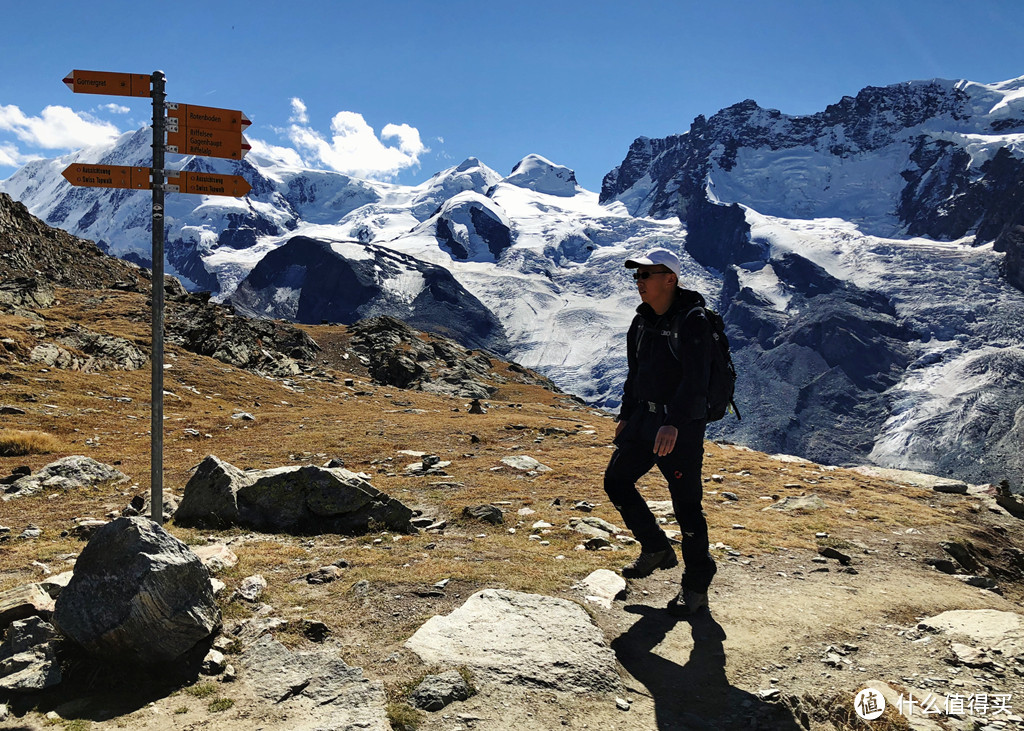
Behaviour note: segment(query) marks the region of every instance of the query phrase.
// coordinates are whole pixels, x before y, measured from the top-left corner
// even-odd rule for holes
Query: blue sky
[[[60,81],[72,69],[168,74],[168,100],[243,110],[253,122],[246,135],[260,149],[303,164],[404,183],[418,182],[473,155],[504,175],[524,156],[533,152],[574,169],[582,186],[599,191],[602,176],[620,162],[636,136],[658,137],[686,131],[694,118],[748,98],[790,114],[810,114],[866,86],[937,77],[996,82],[1024,75],[1024,4],[1019,0],[962,2],[911,0],[728,0],[693,2],[574,0],[498,2],[368,0],[325,2],[125,2],[94,0],[87,2],[3,2],[0,35],[0,180],[32,157],[54,157],[144,125],[152,118],[149,100],[72,94]]]

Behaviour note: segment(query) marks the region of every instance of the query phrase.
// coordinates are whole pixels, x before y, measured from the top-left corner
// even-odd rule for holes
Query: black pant
[[[605,491],[621,515],[626,526],[640,543],[642,551],[651,552],[671,548],[668,538],[635,486],[636,481],[656,465],[667,480],[676,518],[681,530],[681,552],[684,564],[683,588],[705,593],[715,572],[715,564],[708,550],[708,527],[702,508],[702,464],[705,421],[690,422],[680,428],[674,450],[664,457],[657,457],[653,451],[654,437],[662,419],[657,415],[640,412],[633,415],[616,441],[617,447],[606,469],[604,480]]]

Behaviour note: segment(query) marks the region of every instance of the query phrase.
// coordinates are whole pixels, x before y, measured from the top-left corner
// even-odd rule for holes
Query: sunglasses
[[[648,271],[636,272],[632,275],[634,280],[638,281],[648,279],[650,276],[660,274],[673,274],[674,272],[666,270],[667,271]]]

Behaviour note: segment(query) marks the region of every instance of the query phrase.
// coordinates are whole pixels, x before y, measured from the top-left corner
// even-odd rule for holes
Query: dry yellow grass
[[[7,457],[14,457],[35,454],[52,454],[60,449],[61,444],[53,435],[38,431],[26,431],[6,429],[0,429],[0,456]]]

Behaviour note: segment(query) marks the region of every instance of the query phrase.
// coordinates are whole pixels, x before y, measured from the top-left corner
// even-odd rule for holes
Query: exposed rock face
[[[53,287],[50,283],[35,277],[14,277],[14,278],[0,282],[0,307],[14,310],[26,307],[31,308],[45,308],[51,306],[55,300],[55,295]]]
[[[28,212],[27,208],[4,193],[0,193],[0,281],[8,281],[17,277],[36,278],[54,285],[82,288],[111,287],[118,284],[125,288],[138,289],[145,284],[143,273],[138,267],[106,255],[93,243],[73,236],[61,230],[51,228]],[[41,303],[30,305],[25,306],[47,306]]]
[[[291,727],[302,731],[327,728],[338,729],[367,729],[371,731],[391,731],[385,711],[387,701],[382,685],[364,677],[361,669],[347,665],[337,652],[329,649],[293,652],[268,636],[263,636],[242,654],[238,661],[243,671],[243,682],[251,686],[257,694],[292,712]]]
[[[486,398],[494,394],[495,388],[486,381],[492,381],[492,360],[482,353],[475,353],[446,338],[434,336],[428,341],[410,326],[392,317],[382,316],[365,319],[350,326],[351,347],[364,358],[372,378],[379,383],[435,393],[461,396],[467,398]],[[537,376],[535,381],[555,388],[547,379]]]
[[[244,472],[212,455],[203,460],[186,486],[182,500],[174,519],[178,525],[220,527],[239,524],[256,530],[307,535],[322,533],[364,533],[372,521],[395,531],[415,532],[411,525],[412,511],[400,502],[373,488],[370,483],[344,468],[290,467]]]
[[[801,454],[829,464],[856,463],[871,446],[888,415],[885,391],[898,382],[914,358],[909,343],[918,336],[898,320],[893,305],[876,292],[868,292],[830,276],[823,268],[797,255],[788,254],[770,263],[778,279],[785,282],[793,296],[788,311],[799,314],[784,316],[749,290],[737,292],[728,314],[732,325],[728,332],[738,370],[743,373],[759,372],[760,376],[753,385],[762,392],[745,392],[744,411],[757,415],[759,438],[782,452]],[[727,424],[733,434],[746,434],[754,428],[752,419]]]
[[[439,332],[464,344],[504,352],[509,348],[503,329],[495,316],[445,269],[381,246],[351,242],[332,242],[297,236],[281,247],[267,254],[228,299],[242,312],[261,317],[280,317],[294,321],[317,324],[326,321],[349,324],[361,319],[381,315],[397,317],[413,326]]]
[[[0,646],[0,690],[15,692],[37,691],[59,684],[62,679],[62,673],[56,655],[56,646],[59,639],[52,625],[36,616],[25,620],[14,622],[8,629],[6,638]]]
[[[450,615],[431,617],[405,644],[426,663],[465,665],[478,678],[502,683],[537,687],[566,692],[602,692],[617,689],[620,683],[614,654],[605,642],[602,634],[579,605],[563,599],[504,590],[487,589],[476,593]]]
[[[132,342],[124,338],[100,334],[79,327],[75,327],[65,332],[53,335],[53,342],[44,342],[34,348],[30,354],[30,360],[51,367],[88,372],[111,370],[136,370],[145,366],[149,360],[148,355]]]
[[[484,196],[474,192],[464,192],[444,202],[436,218],[437,237],[454,258],[462,260],[481,261],[497,261],[512,244],[512,234],[508,218],[497,204]]]
[[[172,661],[190,650],[220,625],[221,616],[213,597],[209,573],[194,553],[159,526],[145,518],[120,518],[98,530],[79,556],[72,579],[57,598],[54,621],[63,634],[94,655],[142,664],[151,664]]]
[[[209,356],[226,363],[267,375],[282,377],[292,376],[301,372],[300,363],[309,363],[316,357],[319,347],[307,333],[286,323],[236,316],[231,308],[210,303],[208,294],[190,294],[175,280],[168,278],[165,290],[168,305],[166,326],[167,340],[181,345],[190,351]]]

